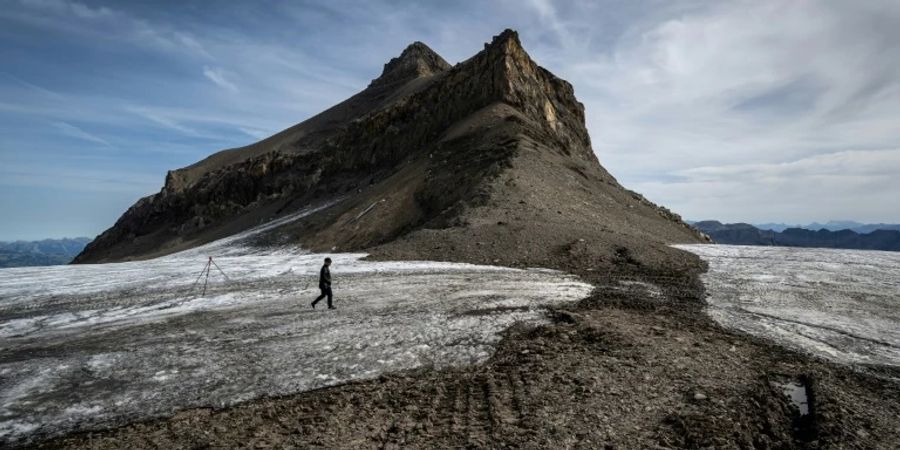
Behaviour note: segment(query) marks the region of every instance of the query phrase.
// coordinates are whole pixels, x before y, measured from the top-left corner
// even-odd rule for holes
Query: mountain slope
[[[515,32],[506,29],[475,56],[451,68],[422,43],[415,43],[386,65],[383,74],[364,91],[330,110],[254,145],[220,153],[192,166],[170,173],[161,192],[139,201],[77,258],[77,262],[111,261],[149,257],[192,246],[232,233],[309,204],[334,204],[321,212],[277,230],[259,241],[260,245],[298,243],[315,250],[368,249],[377,257],[447,259],[508,264],[565,266],[568,259],[602,267],[614,265],[665,267],[683,255],[660,244],[668,242],[700,242],[701,236],[672,213],[623,188],[599,163],[593,151],[584,122],[584,106],[576,100],[572,86],[534,63],[522,47]]]

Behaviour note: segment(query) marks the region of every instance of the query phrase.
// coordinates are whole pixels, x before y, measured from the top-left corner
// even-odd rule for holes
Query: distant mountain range
[[[814,230],[794,227],[777,231],[770,229],[761,229],[756,226],[744,223],[726,224],[712,220],[692,223],[695,228],[710,236],[715,242],[723,244],[752,245],[764,245],[798,247],[811,247],[853,249],[900,251],[900,229],[876,229],[870,232],[862,233],[849,229],[830,230],[824,227]],[[873,225],[860,224],[857,228],[864,230]],[[833,224],[838,222],[828,222]]]
[[[79,254],[92,239],[80,236],[79,238],[48,239],[37,241],[0,242],[0,268],[54,265],[67,264],[78,254]]]
[[[753,226],[762,230],[770,230],[778,232],[784,231],[790,228],[796,228],[815,231],[822,229],[833,231],[850,230],[862,234],[870,233],[877,230],[900,230],[900,224],[888,224],[884,223],[868,224],[852,221],[829,221],[825,223],[814,222],[806,225],[798,224],[794,225],[782,223],[767,223],[753,224]]]

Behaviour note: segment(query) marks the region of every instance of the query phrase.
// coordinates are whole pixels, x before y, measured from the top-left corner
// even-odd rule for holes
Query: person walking
[[[316,304],[321,300],[327,296],[328,309],[335,309],[332,303],[331,277],[329,268],[331,264],[331,258],[325,258],[324,263],[320,271],[319,286],[322,294],[311,303],[312,308],[315,309]]]

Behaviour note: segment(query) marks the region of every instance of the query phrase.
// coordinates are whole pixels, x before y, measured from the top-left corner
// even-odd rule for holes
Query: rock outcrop
[[[674,253],[660,244],[668,242],[699,242],[703,237],[671,212],[622,187],[598,162],[586,130],[583,105],[575,98],[573,86],[538,65],[527,55],[514,31],[506,30],[487,44],[482,52],[452,67],[424,44],[416,42],[385,65],[382,75],[356,96],[306,121],[251,146],[219,152],[198,163],[169,173],[162,191],[137,202],[77,258],[76,262],[114,261],[155,256],[194,246],[238,231],[311,204],[334,204],[300,222],[282,227],[259,241],[259,245],[295,243],[317,250],[368,250],[383,257],[453,259],[525,266],[573,252],[596,252],[596,264],[652,264],[657,255]]]

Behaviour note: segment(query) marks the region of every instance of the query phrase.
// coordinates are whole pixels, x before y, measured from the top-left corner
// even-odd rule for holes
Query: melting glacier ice
[[[707,312],[712,318],[727,327],[770,339],[779,344],[841,363],[853,365],[882,365],[900,367],[900,252],[724,245],[682,245],[677,247],[693,252],[709,262],[709,271],[702,277],[708,293]]]
[[[592,287],[566,274],[542,269],[520,269],[437,262],[375,262],[362,260],[364,254],[331,254],[336,310],[312,309],[309,302],[318,295],[317,278],[323,256],[294,248],[259,249],[252,246],[254,236],[302,216],[306,211],[204,246],[148,261],[106,264],[0,269],[0,444],[170,414],[187,407],[228,405],[262,396],[293,393],[418,367],[444,367],[476,363],[489,357],[503,330],[516,322],[539,323],[546,305],[575,301],[588,295]],[[194,283],[210,255],[228,278],[213,269],[205,296]]]

